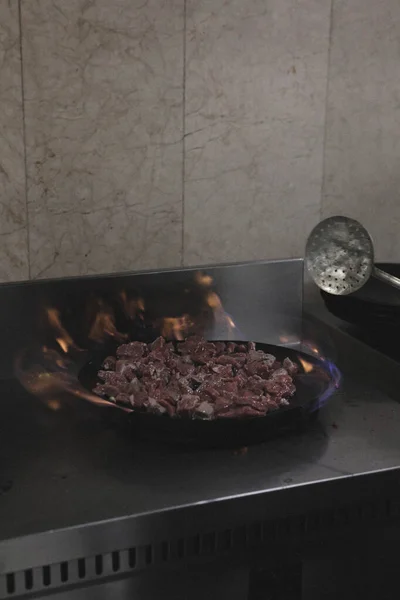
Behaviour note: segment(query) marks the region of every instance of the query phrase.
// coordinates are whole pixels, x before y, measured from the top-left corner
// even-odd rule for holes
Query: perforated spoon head
[[[308,270],[314,281],[322,290],[335,295],[346,295],[357,291],[367,282],[374,270],[374,252],[372,239],[367,231],[358,221],[342,216],[334,216],[321,221],[312,231],[307,241],[305,261]]]

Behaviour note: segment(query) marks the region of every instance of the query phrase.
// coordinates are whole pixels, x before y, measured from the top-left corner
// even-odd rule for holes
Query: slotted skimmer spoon
[[[342,216],[334,216],[321,221],[312,231],[307,241],[305,258],[307,268],[315,283],[324,291],[336,295],[346,295],[358,290],[373,276],[386,283],[400,290],[400,279],[374,266],[374,250],[372,240],[368,232],[358,221]]]

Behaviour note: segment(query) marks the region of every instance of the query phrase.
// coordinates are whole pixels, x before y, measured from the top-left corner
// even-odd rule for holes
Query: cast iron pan
[[[261,442],[277,434],[305,423],[319,409],[319,401],[330,385],[329,375],[321,361],[316,358],[295,350],[277,346],[257,343],[256,348],[273,355],[281,362],[286,356],[299,365],[299,374],[295,377],[296,393],[291,399],[289,406],[272,411],[263,417],[236,419],[225,419],[205,420],[180,417],[172,418],[166,415],[158,415],[142,412],[131,412],[128,418],[132,420],[135,437],[171,443],[212,447],[239,447]],[[80,383],[91,392],[98,380],[97,374],[105,357],[116,352],[114,346],[114,351],[109,348],[108,352],[104,349],[81,369],[79,376]],[[300,357],[318,368],[309,374],[304,373],[299,359]]]
[[[374,332],[391,332],[393,335],[393,328],[397,330],[400,329],[400,292],[396,289],[372,277],[363,288],[354,293],[347,296],[335,296],[321,291],[321,295],[329,311],[337,317],[350,323]],[[388,263],[379,263],[378,267],[398,277],[400,276],[400,265]]]

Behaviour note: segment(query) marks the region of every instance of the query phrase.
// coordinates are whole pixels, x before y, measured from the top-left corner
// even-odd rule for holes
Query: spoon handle
[[[400,290],[400,279],[376,267],[374,267],[373,274],[373,276],[380,280],[381,281],[390,285]]]

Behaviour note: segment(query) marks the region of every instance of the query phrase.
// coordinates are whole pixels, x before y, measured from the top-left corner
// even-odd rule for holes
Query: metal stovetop
[[[79,414],[67,411],[51,412],[11,382],[4,382],[0,387],[1,398],[7,409],[2,409],[2,421],[9,424],[2,432],[2,446],[7,446],[7,461],[2,463],[1,538],[5,539],[105,520],[161,511],[255,493],[273,494],[279,489],[400,466],[400,404],[367,384],[345,377],[343,387],[320,413],[318,420],[302,433],[296,433],[243,450],[184,450],[135,442],[123,415],[109,414],[112,420],[94,408]],[[12,398],[12,403],[3,401]]]
[[[166,538],[171,535],[186,536],[217,526],[221,529],[237,522],[262,515],[281,516],[323,505],[331,506],[363,493],[375,496],[396,488],[400,463],[400,404],[383,391],[378,381],[373,384],[361,366],[376,362],[376,355],[365,346],[355,345],[340,333],[337,338],[338,363],[344,372],[342,387],[320,412],[319,417],[308,429],[243,450],[186,450],[135,442],[124,414],[84,405],[77,411],[73,405],[58,411],[50,411],[13,379],[4,379],[0,384],[1,471],[0,490],[0,574],[98,554]],[[361,354],[354,370],[349,357]],[[301,278],[302,264],[296,262],[295,272]]]

